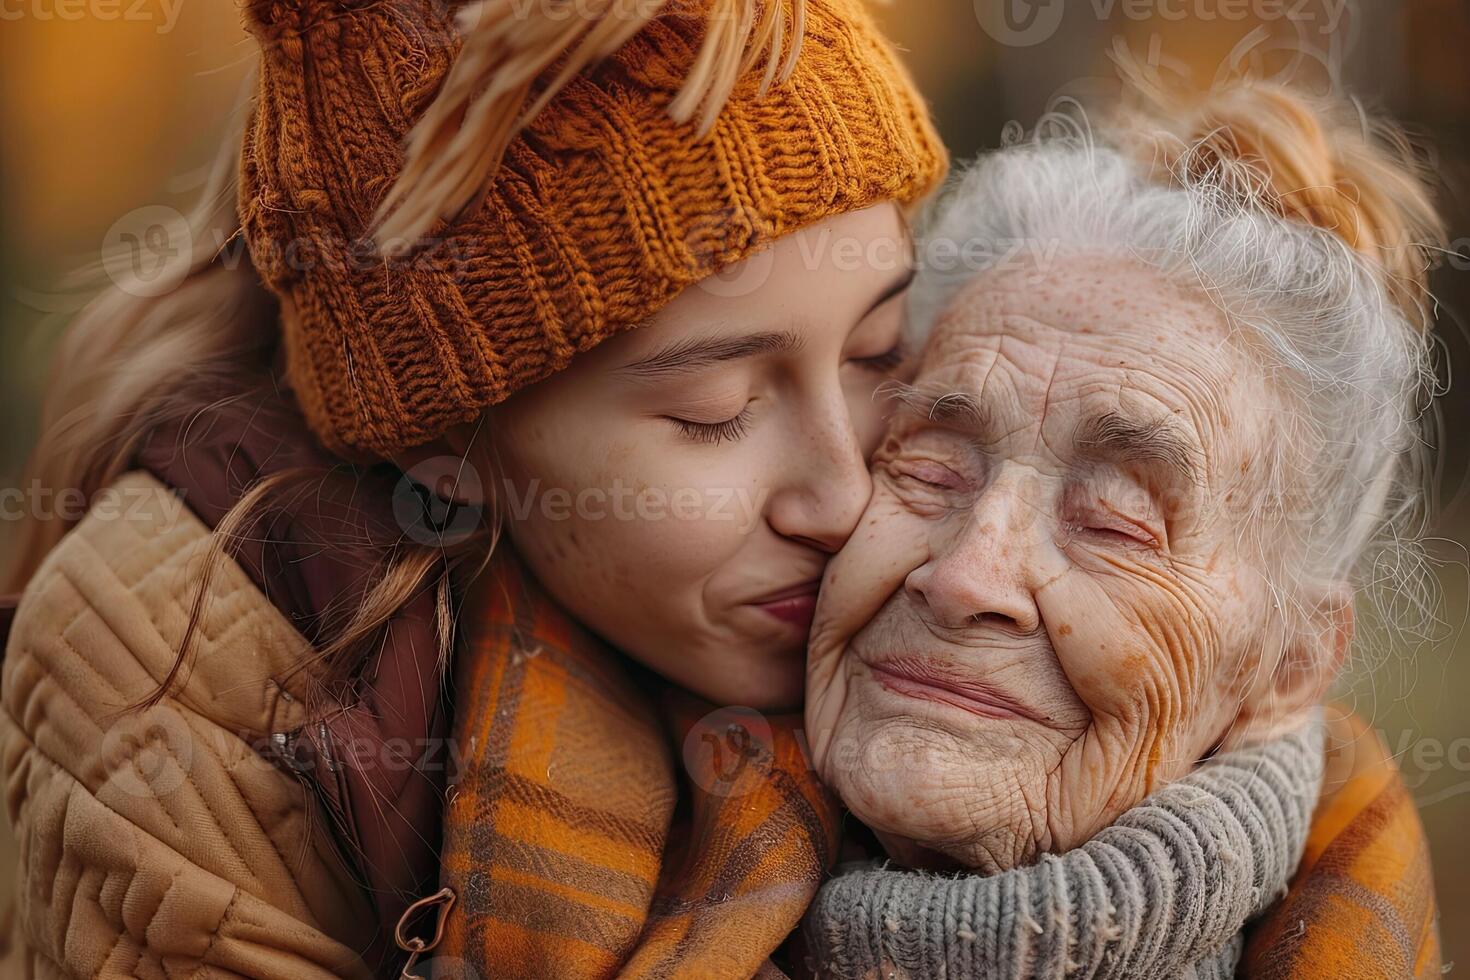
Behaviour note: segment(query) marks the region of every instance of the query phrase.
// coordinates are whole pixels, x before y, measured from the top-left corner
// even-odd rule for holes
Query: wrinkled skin
[[[1259,564],[1239,543],[1240,503],[1261,492],[1257,457],[1283,404],[1214,306],[1142,267],[1112,258],[1076,256],[1039,269],[982,273],[959,293],[932,330],[907,407],[898,407],[873,462],[874,494],[852,539],[827,569],[809,651],[807,724],[819,773],[902,861],[998,871],[1076,847],[1160,784],[1183,774],[1215,745],[1253,725],[1299,717],[1321,689],[1314,683],[1283,692],[1272,677],[1286,642]],[[929,397],[954,392],[972,397],[974,413],[957,397],[933,406]]]

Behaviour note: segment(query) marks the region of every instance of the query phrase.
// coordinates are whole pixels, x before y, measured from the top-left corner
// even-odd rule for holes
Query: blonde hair
[[[568,0],[480,0],[463,8],[457,18],[465,36],[464,45],[434,100],[410,133],[404,167],[375,215],[376,239],[385,252],[404,251],[436,221],[472,208],[496,172],[512,139],[582,70],[621,47],[651,21],[680,6],[667,0],[585,0],[589,14],[568,10]],[[698,15],[707,23],[705,38],[682,86],[667,107],[673,120],[683,123],[698,117],[700,135],[708,134],[740,77],[765,58],[760,94],[789,77],[795,67],[804,31],[806,0],[702,0],[708,9]]]
[[[1426,276],[1448,232],[1430,193],[1426,168],[1403,130],[1386,119],[1374,119],[1355,101],[1312,96],[1281,84],[1243,80],[1199,92],[1166,85],[1126,60],[1119,62],[1127,80],[1125,99],[1111,131],[1120,145],[1151,156],[1148,166],[1155,179],[1174,180],[1182,168],[1196,177],[1210,170],[1235,185],[1234,192],[1279,216],[1303,222],[1336,235],[1375,269],[1385,290],[1411,320],[1427,329],[1432,321]]]

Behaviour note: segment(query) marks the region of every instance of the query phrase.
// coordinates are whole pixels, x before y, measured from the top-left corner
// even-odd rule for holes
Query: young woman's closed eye
[[[866,460],[874,448],[883,407],[874,392],[903,361],[902,311],[911,265],[893,261],[855,270],[813,245],[825,235],[865,243],[864,254],[884,254],[875,244],[893,242],[906,251],[906,228],[895,206],[882,205],[829,220],[774,245],[759,285],[737,297],[693,286],[638,330],[611,340],[564,371],[493,409],[489,427],[498,475],[514,487],[561,487],[622,505],[574,507],[566,519],[551,519],[536,506],[506,529],[531,569],[579,618],[637,659],[712,700],[762,707],[793,706],[800,701],[805,636],[825,560],[848,538],[870,491]]]

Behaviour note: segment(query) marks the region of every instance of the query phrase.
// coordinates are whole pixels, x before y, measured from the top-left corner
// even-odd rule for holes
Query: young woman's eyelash
[[[890,371],[899,366],[903,361],[907,353],[901,341],[882,354],[866,358],[856,358],[856,362],[869,369],[877,371]]]
[[[750,411],[748,407],[730,419],[715,423],[702,423],[670,416],[668,420],[676,425],[685,436],[697,442],[709,444],[718,444],[725,441],[737,440],[746,434],[750,417]]]

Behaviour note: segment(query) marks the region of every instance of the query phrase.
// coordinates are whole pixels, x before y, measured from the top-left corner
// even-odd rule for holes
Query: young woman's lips
[[[922,660],[902,659],[868,665],[874,676],[885,688],[896,693],[923,700],[948,704],[986,718],[1039,720],[1035,714],[1017,701],[987,685],[957,678]]]
[[[804,632],[809,631],[813,619],[819,582],[813,581],[778,591],[751,604],[772,617]]]

